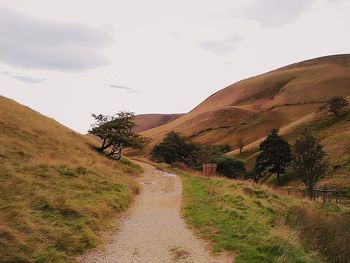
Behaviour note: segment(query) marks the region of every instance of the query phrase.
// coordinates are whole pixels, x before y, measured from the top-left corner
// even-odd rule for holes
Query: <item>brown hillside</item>
[[[308,121],[311,114],[316,111],[322,102],[334,96],[350,96],[350,54],[344,54],[313,59],[288,66],[254,77],[235,83],[212,95],[190,112],[175,120],[164,125],[142,132],[146,136],[157,142],[169,131],[174,130],[192,137],[195,142],[206,144],[217,144],[228,143],[234,146],[238,138],[242,137],[247,145],[263,137],[273,128],[282,128],[294,124],[294,126],[301,125],[304,121]]]
[[[184,114],[141,114],[135,116],[135,123],[136,125],[134,129],[134,132],[138,133],[147,130],[157,127],[172,121],[182,116]]]
[[[98,232],[113,225],[113,217],[119,212],[125,210],[132,198],[134,192],[138,191],[136,183],[130,178],[130,174],[141,172],[139,168],[124,159],[119,162],[110,159],[96,152],[92,147],[94,140],[89,137],[81,135],[65,127],[57,122],[13,101],[0,96],[0,262],[73,262],[72,258],[88,249],[96,246],[99,242]]]

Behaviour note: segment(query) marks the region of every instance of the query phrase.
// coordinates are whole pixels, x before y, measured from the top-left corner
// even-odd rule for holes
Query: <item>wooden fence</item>
[[[335,203],[340,203],[341,199],[340,200],[340,195],[339,191],[325,188],[323,189],[314,189],[312,199],[316,201],[317,200],[322,199],[322,200],[324,204],[329,203],[331,203],[332,199],[335,200]]]
[[[287,191],[287,194],[299,198],[309,198],[314,201],[321,201],[325,204],[330,203],[333,201],[336,203],[341,203],[341,201],[342,195],[340,191],[332,189],[322,188],[315,188],[313,191],[311,199],[307,191],[290,187],[287,188],[285,188],[281,191]]]
[[[203,164],[203,173],[204,175],[209,177],[211,176],[215,176],[216,174],[217,164],[212,164],[208,163],[210,164]]]

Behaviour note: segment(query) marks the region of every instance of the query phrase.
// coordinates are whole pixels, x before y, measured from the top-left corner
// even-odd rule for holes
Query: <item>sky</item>
[[[113,114],[123,110],[140,113],[181,113],[188,112],[213,93],[239,80],[256,75],[296,62],[326,55],[350,53],[350,0],[166,0],[89,0],[62,0],[58,1],[36,0],[0,0],[0,95],[13,99],[81,133],[86,133],[92,120],[91,113]]]

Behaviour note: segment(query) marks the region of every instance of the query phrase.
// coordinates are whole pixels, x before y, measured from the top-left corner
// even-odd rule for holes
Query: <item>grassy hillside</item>
[[[183,215],[188,223],[198,230],[199,234],[212,242],[214,251],[231,251],[235,257],[235,263],[274,262],[330,262],[347,263],[350,256],[350,250],[348,246],[350,239],[350,213],[348,208],[334,205],[323,206],[320,204],[294,198],[290,196],[281,194],[268,187],[248,182],[216,177],[209,178],[198,176],[194,176],[182,171],[162,165],[158,165],[160,168],[180,174],[183,181]]]
[[[172,130],[178,131],[192,138],[195,142],[206,144],[220,144],[227,143],[235,147],[238,139],[242,138],[247,145],[265,136],[273,128],[280,128],[299,125],[311,118],[307,117],[317,110],[321,102],[334,96],[350,96],[350,55],[346,54],[319,58],[295,64],[238,82],[212,95],[190,112],[179,118],[166,124],[141,133],[157,142],[168,132]]]
[[[133,131],[137,133],[157,127],[172,121],[182,116],[184,114],[141,114],[135,116],[135,123],[136,125]]]
[[[139,173],[141,169],[126,160],[116,162],[96,153],[91,147],[93,140],[87,138],[32,110],[4,97],[0,97],[0,250],[0,262],[72,262],[74,256],[98,244],[98,231],[105,229],[112,226],[112,217],[127,207],[134,193],[138,192],[138,186],[130,179],[130,175]]]
[[[290,129],[281,130],[284,137],[288,140],[290,144],[293,144],[303,130],[307,129],[320,141],[326,153],[326,158],[330,165],[330,170],[326,177],[319,182],[319,186],[326,186],[329,188],[340,189],[349,196],[350,190],[350,110],[347,110],[338,118],[332,115],[320,113],[314,114],[313,118],[304,123]],[[244,159],[248,168],[249,169],[253,168],[258,150],[258,147],[261,140],[259,140],[249,145],[245,148],[244,153],[240,158]],[[301,182],[296,180],[291,173],[287,173],[282,179],[283,183],[285,184],[297,186],[301,185]],[[239,155],[238,151],[234,151],[229,154],[237,156]],[[268,182],[274,184],[276,182],[273,178]]]

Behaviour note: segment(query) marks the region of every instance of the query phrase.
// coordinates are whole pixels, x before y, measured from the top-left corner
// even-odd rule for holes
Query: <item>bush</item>
[[[232,147],[228,144],[223,144],[215,146],[218,150],[219,152],[223,153],[227,153],[231,151],[232,149]]]
[[[214,161],[217,165],[217,171],[227,177],[232,178],[240,177],[245,175],[246,171],[244,164],[241,160],[237,159],[227,156],[222,156],[214,159]]]

